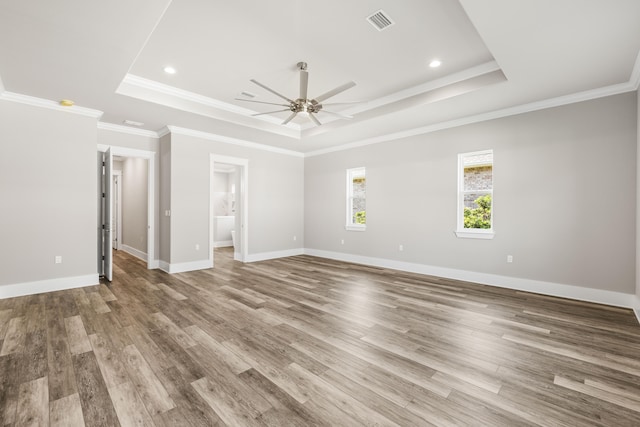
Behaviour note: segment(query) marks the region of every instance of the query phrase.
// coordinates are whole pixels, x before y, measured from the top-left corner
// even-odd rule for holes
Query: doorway
[[[100,175],[98,196],[99,205],[113,207],[113,213],[109,213],[104,209],[98,224],[99,234],[98,243],[98,273],[110,280],[112,265],[112,250],[118,248],[146,261],[148,269],[157,268],[158,261],[155,255],[157,251],[155,246],[156,218],[155,200],[157,199],[155,182],[156,172],[156,152],[98,145],[98,159],[105,158],[104,164],[109,163],[109,167],[100,167],[103,171]],[[125,187],[125,168],[135,185],[130,187],[129,196],[130,200],[142,201],[142,210],[138,206],[138,211],[129,216],[129,222],[116,212],[126,209],[127,191]],[[135,165],[144,165],[143,173],[136,169]],[[126,161],[132,164],[132,168],[128,169],[124,166]],[[135,235],[126,235],[127,231],[135,231]],[[138,244],[127,244],[127,239]],[[104,245],[105,240],[110,243]],[[104,191],[107,187],[110,191]]]
[[[210,159],[210,193],[209,244],[211,265],[215,267],[214,250],[215,246],[233,246],[233,259],[243,262],[247,259],[248,247],[248,159],[211,154]]]

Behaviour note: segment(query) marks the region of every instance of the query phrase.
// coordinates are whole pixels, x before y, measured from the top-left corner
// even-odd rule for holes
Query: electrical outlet
[[[398,249],[399,251],[403,251],[403,246],[404,245],[400,244]]]
[[[61,264],[62,262],[62,256],[55,256],[55,264]]]
[[[293,241],[296,241],[297,240],[297,236],[294,235],[293,237]]]
[[[341,239],[341,245],[344,245],[344,239]]]
[[[511,255],[507,255],[507,263],[512,263],[513,261],[513,256]]]
[[[200,245],[198,244],[195,245],[195,249],[197,252],[200,248]]]

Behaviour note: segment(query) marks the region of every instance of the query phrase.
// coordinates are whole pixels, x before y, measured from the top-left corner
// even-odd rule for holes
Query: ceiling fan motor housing
[[[298,98],[292,103],[290,107],[291,111],[296,112],[317,113],[322,109],[322,105],[315,100],[313,100]]]

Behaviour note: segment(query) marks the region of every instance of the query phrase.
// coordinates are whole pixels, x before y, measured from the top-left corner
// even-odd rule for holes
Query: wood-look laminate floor
[[[216,269],[172,275],[146,269],[141,261],[118,251],[112,284],[0,301],[0,421],[1,425],[104,426],[130,425],[161,426],[276,426],[439,425],[509,426],[524,425],[563,426],[640,426],[640,328],[630,310],[577,302],[466,283],[303,256],[243,265],[232,260],[230,250],[216,251]]]

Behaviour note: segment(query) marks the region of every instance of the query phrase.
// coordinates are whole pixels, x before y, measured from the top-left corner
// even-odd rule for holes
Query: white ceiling
[[[362,0],[309,2],[297,0],[151,0],[94,2],[85,0],[17,1],[0,0],[0,91],[52,100],[73,99],[79,106],[104,111],[100,121],[121,126],[125,119],[146,123],[142,128],[156,132],[169,125],[306,153],[412,134],[484,117],[494,117],[505,111],[518,111],[637,89],[640,72],[640,0]],[[248,81],[253,78],[295,100],[299,93],[297,62],[308,62],[310,97],[314,97],[350,80],[358,84],[326,102],[363,101],[355,105],[332,108],[354,116],[353,120],[340,120],[321,112],[317,116],[324,124],[318,128],[302,116],[282,127],[288,112],[254,117],[250,114],[280,109],[272,106],[233,100],[246,90],[256,95],[256,100],[279,103],[281,99]],[[365,18],[381,8],[396,24],[378,32]],[[177,74],[169,75],[162,70],[167,64],[177,68]],[[429,61],[437,58],[443,62],[440,68],[429,68]]]

